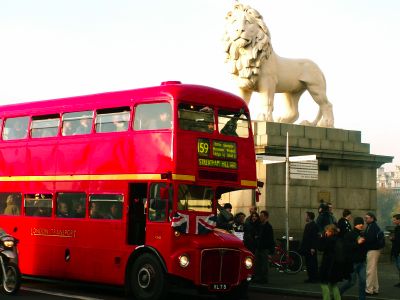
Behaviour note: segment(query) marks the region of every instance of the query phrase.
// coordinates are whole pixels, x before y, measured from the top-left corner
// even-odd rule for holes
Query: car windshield
[[[192,210],[204,212],[212,212],[212,203],[214,196],[214,190],[210,187],[193,185],[181,184],[179,185],[178,200],[178,210]]]

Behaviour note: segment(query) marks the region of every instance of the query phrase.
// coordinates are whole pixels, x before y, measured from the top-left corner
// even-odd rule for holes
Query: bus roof
[[[196,103],[196,99],[203,104],[208,104],[211,106],[218,102],[217,98],[230,96],[229,107],[239,109],[247,105],[244,100],[239,97],[228,92],[213,88],[199,85],[185,84],[174,81],[172,82],[164,82],[159,86],[120,91],[108,92],[86,95],[54,99],[5,105],[0,106],[0,117],[21,114],[29,110],[29,114],[36,113],[41,113],[55,108],[62,107],[65,112],[68,108],[75,109],[79,107],[94,108],[104,107],[105,108],[115,106],[116,96],[119,100],[124,99],[125,105],[134,104],[138,102],[154,101],[154,99],[178,99],[183,100],[187,99],[191,103]]]

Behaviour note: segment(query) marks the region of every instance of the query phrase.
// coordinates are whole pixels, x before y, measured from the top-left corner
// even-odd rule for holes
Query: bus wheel
[[[165,298],[167,290],[167,286],[166,277],[164,271],[161,266],[160,263],[153,255],[146,253],[137,258],[132,267],[131,282],[132,292],[134,296],[134,299],[141,300],[156,300]]]

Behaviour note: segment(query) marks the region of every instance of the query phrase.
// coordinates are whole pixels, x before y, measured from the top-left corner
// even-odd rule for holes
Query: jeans
[[[356,282],[358,276],[358,290],[359,300],[365,300],[366,298],[365,290],[366,286],[366,266],[365,262],[360,262],[358,263],[354,263],[353,266],[354,271],[351,275],[350,279],[345,282],[340,288],[340,294],[342,294],[347,290],[353,286],[354,286]]]
[[[395,265],[398,271],[400,272],[400,253],[398,256],[394,258]]]

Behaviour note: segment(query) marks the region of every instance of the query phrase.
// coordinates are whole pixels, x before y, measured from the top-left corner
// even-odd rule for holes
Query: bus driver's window
[[[172,209],[170,201],[169,190],[168,185],[164,183],[153,183],[150,187],[150,192],[149,209],[148,213],[150,221],[167,221],[168,215],[167,210],[169,206],[169,211]]]

